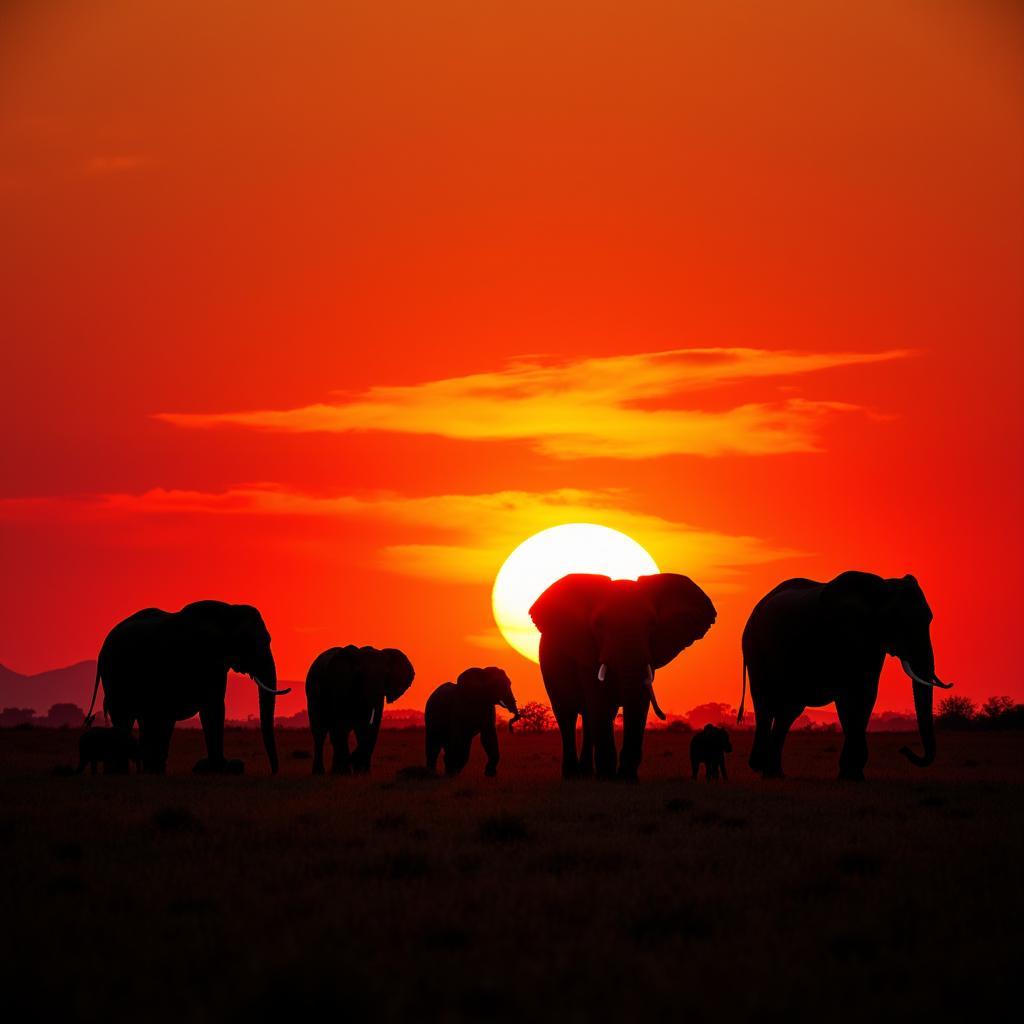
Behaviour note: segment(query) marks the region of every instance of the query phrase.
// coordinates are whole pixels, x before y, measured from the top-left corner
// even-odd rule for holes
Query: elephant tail
[[[96,676],[92,698],[88,712],[85,718],[84,725],[87,727],[91,726],[95,716],[94,711],[95,702],[97,695],[101,677],[101,670],[99,660],[97,666]]]
[[[737,716],[737,724],[742,723],[744,718],[744,709],[747,686],[747,664],[744,656],[742,666],[742,688],[741,701]]]

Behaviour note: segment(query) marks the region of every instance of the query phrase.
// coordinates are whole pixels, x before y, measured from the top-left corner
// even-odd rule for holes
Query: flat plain
[[[369,778],[311,777],[308,733],[280,731],[281,775],[271,778],[255,731],[230,731],[227,754],[247,759],[244,777],[193,777],[189,768],[202,754],[201,733],[177,730],[167,777],[63,775],[53,769],[76,758],[75,730],[0,731],[0,863],[3,872],[0,971],[9,1020],[244,1021],[275,1019],[532,1020],[853,1020],[992,1012],[1014,996],[1022,931],[1024,735],[992,732],[939,733],[939,760],[929,770],[914,769],[897,752],[915,737],[873,733],[867,783],[835,781],[840,735],[796,732],[786,744],[786,779],[764,782],[745,768],[750,734],[735,733],[728,783],[689,780],[688,736],[649,731],[639,784],[560,781],[558,734],[503,735],[499,778],[486,780],[478,747],[464,774],[455,780],[403,778],[399,769],[422,762],[422,732],[384,731]]]

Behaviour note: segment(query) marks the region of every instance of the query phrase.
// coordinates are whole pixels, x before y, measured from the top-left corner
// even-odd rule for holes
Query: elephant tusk
[[[599,668],[597,675],[598,681],[603,682],[605,681],[607,670],[607,665],[604,663],[602,663]]]
[[[647,669],[647,681],[648,685],[653,684],[654,672],[652,667],[648,662]]]
[[[376,713],[376,709],[374,706],[371,711],[369,722],[370,725],[372,726],[374,722]]]
[[[252,678],[259,688],[271,694],[278,695],[284,695],[291,692],[291,687],[280,689],[275,689],[268,686],[259,679],[253,676]]]
[[[954,685],[941,682],[936,676],[932,681],[927,681],[917,675],[913,670],[907,659],[901,659],[901,664],[904,671],[912,681],[920,685],[930,687],[936,687],[944,689],[949,689]]]
[[[666,720],[666,715],[660,707],[657,701],[653,685],[653,673],[648,665],[650,675],[645,684],[648,692],[651,705],[657,717],[661,720]]]

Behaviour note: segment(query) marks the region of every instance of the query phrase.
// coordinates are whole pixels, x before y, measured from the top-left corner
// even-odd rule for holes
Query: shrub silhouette
[[[538,733],[546,731],[553,727],[553,717],[549,707],[545,704],[536,701],[532,701],[520,706],[518,721],[514,724],[520,731],[530,733]]]

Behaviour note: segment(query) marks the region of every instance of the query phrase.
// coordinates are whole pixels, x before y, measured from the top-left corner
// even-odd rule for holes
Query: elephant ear
[[[530,616],[541,634],[556,637],[560,647],[568,648],[579,661],[586,662],[596,658],[596,645],[592,627],[592,617],[594,606],[606,597],[611,581],[609,576],[577,573],[566,575],[548,587],[530,608]]]
[[[380,653],[387,659],[388,670],[385,688],[385,695],[388,703],[392,703],[400,698],[409,688],[415,676],[415,672],[411,663],[406,655],[398,649],[389,648]]]
[[[683,650],[704,636],[716,619],[716,610],[707,595],[690,578],[677,574],[666,573],[640,577],[637,582],[639,590],[655,608],[656,615],[651,636],[652,668],[658,669],[668,664]]]

